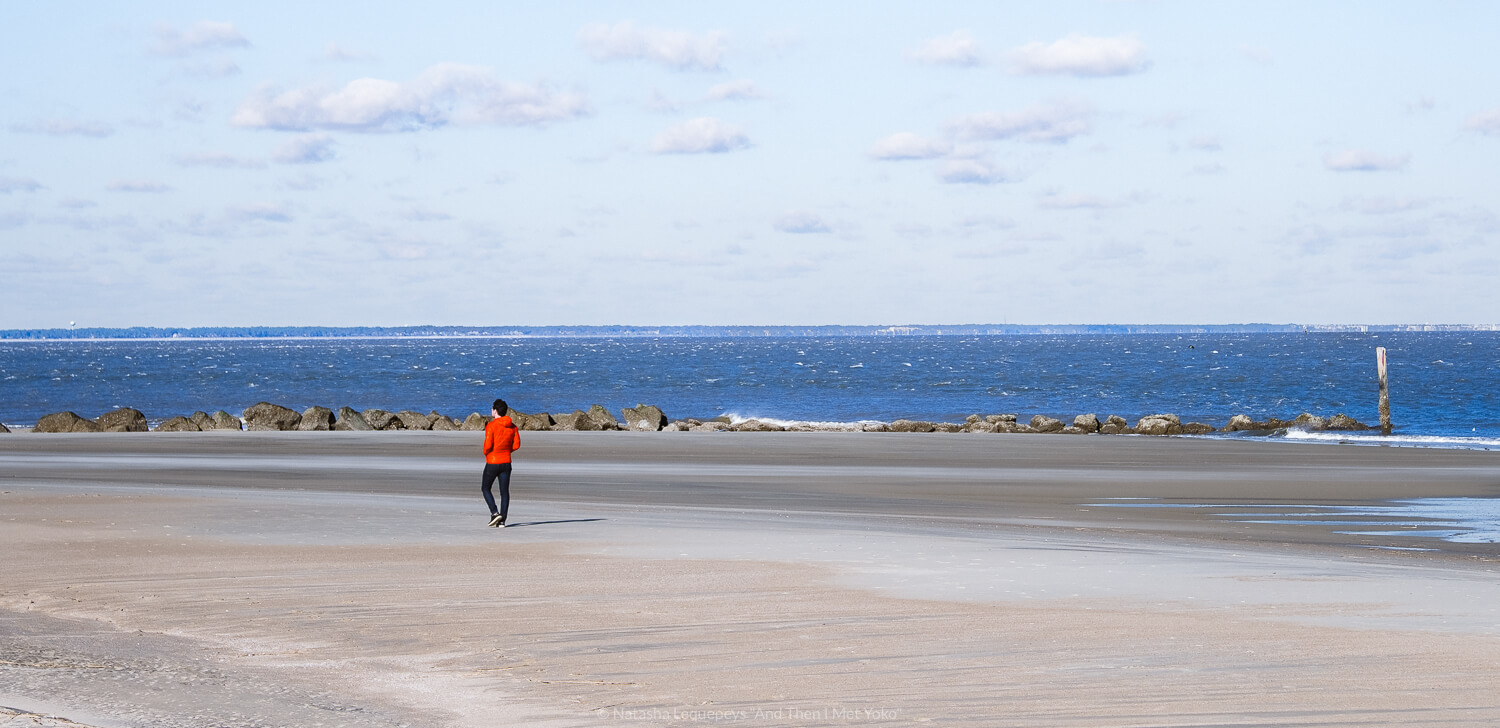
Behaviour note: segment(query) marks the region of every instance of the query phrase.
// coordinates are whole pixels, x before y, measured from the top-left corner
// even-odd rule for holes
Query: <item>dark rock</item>
[[[637,407],[621,409],[626,423],[626,429],[652,431],[661,429],[667,424],[668,419],[662,411],[657,406],[638,403]]]
[[[0,434],[9,434],[12,432],[2,423],[0,423]]]
[[[1290,426],[1311,431],[1318,431],[1326,429],[1328,421],[1324,418],[1304,412],[1293,419]]]
[[[1361,423],[1353,418],[1343,414],[1336,414],[1327,420],[1326,430],[1350,431],[1369,430],[1374,428]]]
[[[1205,423],[1191,422],[1181,424],[1181,434],[1190,435],[1201,435],[1215,432],[1217,430],[1213,426]]]
[[[396,417],[404,424],[404,429],[411,430],[427,431],[432,429],[432,420],[427,416],[415,411],[404,410],[396,413]]]
[[[733,430],[739,432],[767,432],[784,431],[785,427],[755,419],[750,419],[733,426]]]
[[[899,419],[892,422],[887,425],[887,431],[892,432],[916,432],[923,433],[932,432],[936,429],[934,423],[925,421],[915,421],[904,419]]]
[[[554,424],[550,429],[558,431],[597,431],[602,428],[597,421],[590,417],[588,413],[582,410],[575,410],[571,413],[554,416]]]
[[[1109,421],[1101,425],[1099,432],[1102,434],[1134,434],[1134,430],[1124,423],[1124,419],[1119,422]],[[1111,420],[1120,419],[1112,417]]]
[[[201,431],[208,431],[216,428],[213,418],[204,412],[200,411],[195,411],[189,418],[198,428]]]
[[[405,423],[394,413],[374,408],[364,410],[361,414],[373,430],[400,430],[405,429]]]
[[[155,429],[156,432],[197,432],[202,430],[193,420],[186,417],[177,416],[160,423]]]
[[[1177,416],[1170,414],[1157,414],[1143,417],[1134,426],[1134,433],[1144,435],[1174,435],[1183,433],[1181,423]]]
[[[103,428],[95,421],[86,419],[70,411],[64,411],[43,416],[33,428],[31,432],[47,433],[102,432]]]
[[[101,415],[96,421],[104,432],[147,432],[149,428],[146,418],[140,411],[130,408],[121,408]]]
[[[240,419],[223,410],[218,410],[212,416],[215,430],[228,430],[239,431],[244,429]]]
[[[1060,420],[1041,415],[1034,415],[1029,424],[1032,429],[1038,432],[1047,433],[1059,432],[1063,430],[1065,426]]]
[[[344,406],[338,411],[336,420],[332,426],[334,431],[371,431],[375,429],[366,421],[361,413],[348,406]]]
[[[254,431],[287,431],[297,429],[301,418],[300,414],[288,408],[265,402],[260,402],[244,410],[243,416],[247,429]]]
[[[509,415],[518,429],[529,431],[539,431],[552,429],[555,423],[554,419],[549,413],[527,414],[521,413],[511,410]]]
[[[490,416],[481,414],[476,412],[467,416],[460,426],[460,430],[465,431],[482,431],[490,420]]]
[[[460,424],[450,417],[439,413],[435,411],[431,411],[427,415],[432,424],[431,429],[434,431],[455,431],[460,428]]]
[[[1075,417],[1072,425],[1085,433],[1094,433],[1099,431],[1101,424],[1096,414],[1083,414]]]
[[[327,431],[332,430],[335,424],[334,414],[330,409],[319,406],[314,406],[307,409],[302,413],[297,429],[303,431]]]

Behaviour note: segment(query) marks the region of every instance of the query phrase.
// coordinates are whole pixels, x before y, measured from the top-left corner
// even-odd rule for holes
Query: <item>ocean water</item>
[[[1304,411],[1326,416],[1342,412],[1370,424],[1378,422],[1375,347],[1388,348],[1393,418],[1398,442],[1439,446],[1500,446],[1500,332],[1445,333],[835,337],[603,339],[484,338],[0,341],[0,423],[28,426],[47,413],[70,409],[89,418],[124,405],[144,411],[153,422],[197,410],[238,412],[264,400],[301,410],[309,406],[434,410],[457,416],[488,409],[489,401],[501,396],[522,412],[569,411],[599,403],[614,411],[640,403],[656,404],[672,418],[725,416],[786,421],[845,422],[904,418],[957,421],[972,413],[1044,414],[1068,420],[1077,413],[1118,414],[1130,420],[1159,411],[1221,427],[1234,414],[1288,419]],[[1360,440],[1345,433],[1284,433],[1298,439]]]

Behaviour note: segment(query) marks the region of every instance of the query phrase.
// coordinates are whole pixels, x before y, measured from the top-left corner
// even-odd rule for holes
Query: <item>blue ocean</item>
[[[1258,419],[1344,413],[1368,424],[1377,423],[1376,347],[1386,347],[1395,435],[1380,442],[1457,447],[1500,447],[1500,333],[1496,332],[1220,334],[673,338],[476,338],[211,339],[0,341],[0,423],[26,426],[50,412],[72,410],[89,418],[123,405],[141,410],[154,422],[197,410],[238,412],[263,400],[299,409],[309,406],[433,410],[460,417],[501,396],[522,412],[563,412],[599,403],[614,411],[641,403],[656,404],[672,418],[727,416],[781,421],[847,422],[904,418],[959,422],[968,414],[1043,414],[1068,420],[1079,413],[1118,414],[1130,420],[1159,411],[1221,427],[1235,413]],[[1291,432],[1279,436],[1347,441],[1380,436]]]

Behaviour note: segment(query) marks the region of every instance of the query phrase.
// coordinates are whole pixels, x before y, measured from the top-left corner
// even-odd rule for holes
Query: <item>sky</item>
[[[840,3],[145,2],[8,3],[0,12],[0,329],[82,326],[765,324],[1498,323],[1500,271],[1500,5],[1489,3],[1272,2]]]

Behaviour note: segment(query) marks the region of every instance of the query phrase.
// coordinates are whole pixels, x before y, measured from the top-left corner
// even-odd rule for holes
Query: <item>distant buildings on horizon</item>
[[[1317,333],[1454,332],[1500,332],[1500,324],[1353,324],[1321,325],[1248,323],[1244,324],[1186,325],[1164,324],[1060,325],[982,324],[867,326],[826,325],[822,326],[438,326],[360,327],[158,327],[22,329],[0,330],[0,340],[181,339],[371,338],[465,338],[488,337],[540,338],[651,338],[699,337],[706,338],[779,337],[1065,335]]]

